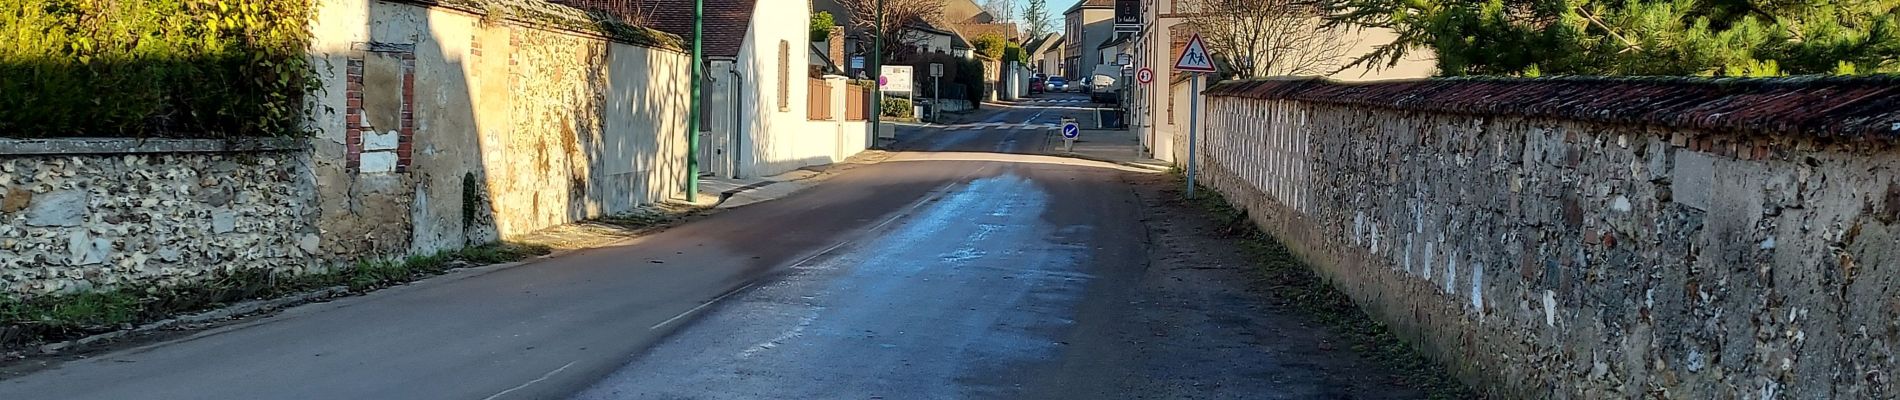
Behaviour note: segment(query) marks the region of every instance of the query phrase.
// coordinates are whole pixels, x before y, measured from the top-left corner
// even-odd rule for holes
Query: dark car
[[[1050,77],[1045,84],[1045,89],[1049,92],[1065,92],[1069,90],[1069,86],[1066,78],[1060,77]]]
[[[1044,93],[1045,84],[1044,79],[1045,78],[1038,77],[1034,78],[1031,78],[1029,82],[1029,93],[1032,94]]]

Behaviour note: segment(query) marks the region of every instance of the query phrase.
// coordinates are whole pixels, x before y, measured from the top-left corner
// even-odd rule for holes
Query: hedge
[[[140,137],[215,138],[303,136],[304,95],[318,87],[305,52],[311,36],[308,27],[313,0],[0,0],[0,137]]]
[[[914,106],[911,100],[900,98],[886,98],[882,100],[881,109],[881,116],[904,119],[915,118],[914,111]]]

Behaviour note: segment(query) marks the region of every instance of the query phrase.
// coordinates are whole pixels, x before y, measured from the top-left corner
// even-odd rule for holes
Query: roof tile
[[[616,15],[647,14],[628,19],[647,21],[651,28],[680,36],[689,48],[693,37],[693,11],[695,0],[549,0],[550,2],[567,5],[578,8],[601,11]],[[704,23],[706,38],[703,45],[708,56],[736,57],[748,32],[757,0],[704,0],[706,19]],[[635,3],[643,5],[636,9]]]
[[[1317,79],[1278,79],[1224,82],[1207,89],[1208,95],[1312,102],[1426,112],[1556,118],[1605,123],[1657,125],[1666,127],[1759,134],[1794,134],[1827,137],[1900,141],[1900,77],[1819,77],[1723,79],[1671,77],[1564,77],[1560,78],[1454,78],[1362,83],[1348,83]]]

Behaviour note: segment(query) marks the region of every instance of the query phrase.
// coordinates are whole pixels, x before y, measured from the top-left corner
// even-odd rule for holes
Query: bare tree
[[[1029,0],[1027,8],[1024,15],[1025,19],[1023,26],[1027,37],[1032,38],[1040,38],[1053,30],[1050,10],[1047,6],[1047,0]]]
[[[882,38],[884,42],[883,56],[887,59],[894,59],[899,55],[904,54],[920,38],[911,28],[932,21],[941,20],[943,12],[943,0],[883,0],[883,24],[880,30],[878,23],[878,0],[840,0],[840,4],[851,14],[851,24],[865,34]]]
[[[990,13],[996,23],[1001,23],[1014,22],[1016,15],[1016,0],[987,0],[981,5],[984,10]]]
[[[1341,70],[1348,61],[1348,52],[1356,43],[1351,27],[1327,27],[1323,18],[1323,9],[1310,0],[1188,0],[1196,7],[1186,21],[1199,32],[1214,57],[1227,63],[1239,78],[1278,76],[1299,76],[1328,75]]]

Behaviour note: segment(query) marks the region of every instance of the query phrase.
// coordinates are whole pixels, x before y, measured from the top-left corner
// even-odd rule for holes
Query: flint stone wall
[[[0,140],[0,292],[35,293],[70,293],[106,286],[174,284],[213,277],[248,267],[299,273],[313,265],[306,260],[316,249],[318,238],[314,220],[314,183],[307,171],[307,157],[294,142],[246,146],[246,151],[226,151],[232,144],[213,140],[138,140]]]
[[[1372,313],[1469,382],[1505,398],[1894,398],[1900,325],[1900,152],[1892,146],[1900,128],[1900,87],[1878,80],[1792,81],[1431,80],[1416,82],[1357,84],[1309,81],[1230,82],[1210,89],[1207,131],[1196,161],[1203,182],[1221,192]]]

